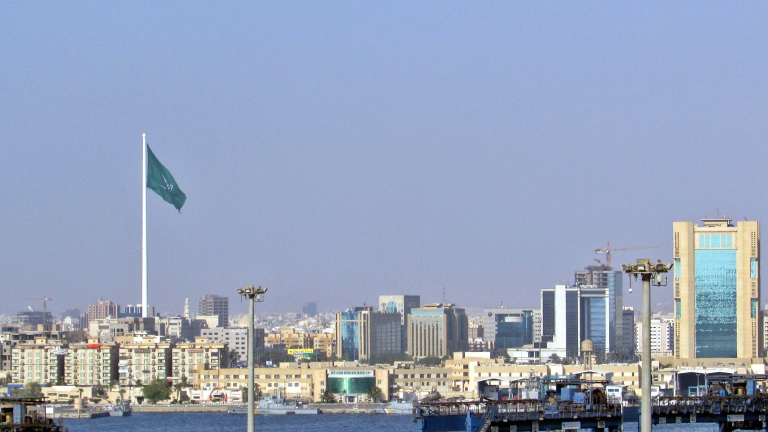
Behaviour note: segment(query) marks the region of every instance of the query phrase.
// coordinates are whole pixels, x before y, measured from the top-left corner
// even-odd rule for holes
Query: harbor
[[[474,432],[533,432],[555,430],[575,430],[586,429],[608,431],[623,431],[625,423],[638,423],[638,431],[644,410],[635,398],[612,396],[610,382],[603,380],[587,380],[574,376],[551,376],[538,380],[532,379],[525,383],[510,383],[510,387],[503,398],[498,400],[485,398],[468,401],[445,401],[423,402],[416,405],[415,420],[420,423],[422,432],[447,432],[451,431]],[[710,396],[710,382],[703,386],[704,396],[660,396],[653,399],[650,412],[650,425],[690,424],[715,424],[720,432],[728,432],[736,430],[765,430],[768,411],[768,396],[755,391],[754,381],[744,377],[732,377],[729,383],[723,383],[730,389],[736,388],[738,393],[730,394],[724,389]],[[732,386],[738,381],[747,384],[743,388]]]

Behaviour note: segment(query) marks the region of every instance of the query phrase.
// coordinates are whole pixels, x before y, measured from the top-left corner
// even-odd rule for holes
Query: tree
[[[12,395],[16,397],[23,397],[38,398],[43,396],[42,390],[40,384],[35,382],[32,382],[24,384],[23,388],[12,388]]]
[[[180,401],[181,399],[181,390],[189,386],[186,375],[182,375],[181,379],[175,384],[174,384],[173,388],[176,392],[176,400]]]
[[[442,361],[442,359],[438,357],[433,356],[429,356],[418,360],[418,364],[425,366],[437,366],[441,365]]]
[[[321,401],[325,403],[336,403],[336,399],[335,397],[327,387],[321,394]]]
[[[154,379],[144,386],[143,391],[144,397],[148,400],[153,403],[157,403],[158,401],[165,400],[169,398],[171,393],[171,385],[167,380],[163,379]]]
[[[373,400],[379,403],[382,395],[382,392],[380,388],[376,385],[372,385],[368,392],[369,397]]]

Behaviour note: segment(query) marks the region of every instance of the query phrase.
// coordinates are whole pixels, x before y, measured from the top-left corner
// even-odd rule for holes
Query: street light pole
[[[667,273],[673,265],[659,262],[655,264],[650,264],[650,259],[637,259],[636,264],[622,264],[623,271],[636,277],[641,276],[643,285],[642,291],[642,338],[643,344],[641,357],[641,432],[651,432],[652,423],[651,418],[652,407],[651,402],[651,361],[650,346],[651,296],[650,289],[653,278],[653,286],[666,286],[666,280],[662,280],[662,273]]]
[[[248,340],[247,344],[248,350],[247,355],[249,375],[248,383],[247,432],[254,432],[254,414],[255,410],[254,397],[254,336],[255,302],[262,302],[267,289],[260,286],[256,289],[253,285],[243,288],[237,290],[241,296],[247,296],[249,300],[249,311]]]

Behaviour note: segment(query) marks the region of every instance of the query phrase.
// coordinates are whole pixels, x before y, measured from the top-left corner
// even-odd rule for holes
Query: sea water
[[[147,413],[133,412],[131,416],[123,417],[107,417],[88,419],[65,419],[64,424],[70,432],[108,432],[112,431],[127,432],[163,432],[168,431],[191,432],[243,432],[247,430],[247,416],[217,412],[155,413]],[[289,415],[255,416],[255,431],[345,432],[374,431],[395,432],[408,431],[415,432],[420,430],[420,424],[413,421],[413,415],[375,414],[321,414],[317,415]]]
[[[111,431],[128,432],[163,432],[168,431],[191,432],[242,432],[247,430],[247,417],[243,415],[236,415],[218,412],[192,413],[146,413],[134,412],[130,417],[108,417],[89,419],[68,419],[63,422],[70,432],[107,432]],[[370,431],[397,432],[420,432],[420,423],[414,422],[412,415],[364,414],[320,414],[309,415],[255,416],[255,431],[350,432]],[[701,423],[700,424],[660,425],[654,427],[653,432],[718,432],[717,424]],[[624,432],[638,432],[638,423],[625,423]]]

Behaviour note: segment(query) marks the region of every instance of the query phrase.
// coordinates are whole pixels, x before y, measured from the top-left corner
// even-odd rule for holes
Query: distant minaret
[[[190,320],[190,314],[189,303],[189,299],[187,298],[185,298],[184,317],[188,320]]]

